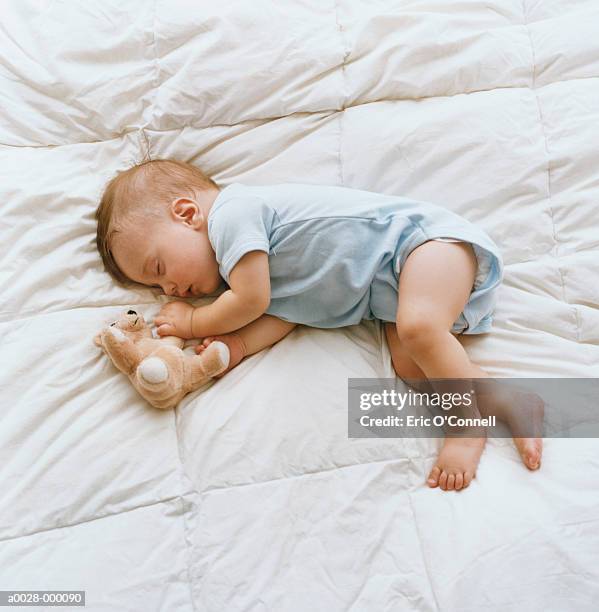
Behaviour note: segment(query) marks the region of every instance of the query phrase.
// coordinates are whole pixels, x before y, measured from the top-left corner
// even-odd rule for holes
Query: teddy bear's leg
[[[168,368],[166,363],[158,357],[148,357],[139,364],[137,372],[145,381],[152,384],[156,384],[164,382],[168,379]]]
[[[174,408],[187,391],[184,384],[184,378],[183,355],[180,349],[168,345],[161,347],[151,355],[147,357],[140,363],[132,380],[133,384],[143,397],[156,408],[165,409]]]
[[[217,375],[223,371],[228,367],[230,358],[229,349],[224,342],[214,341],[200,355],[186,356],[190,363],[192,376],[191,384],[194,389],[199,387],[206,383],[208,379]]]
[[[102,343],[106,352],[116,367],[122,372],[129,375],[134,371],[142,356],[137,346],[119,329],[111,326],[107,329],[102,338]]]

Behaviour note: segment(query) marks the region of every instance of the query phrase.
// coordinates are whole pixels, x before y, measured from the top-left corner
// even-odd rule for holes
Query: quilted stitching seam
[[[156,26],[157,0],[154,0],[152,11],[151,36],[152,57],[153,73],[154,71],[153,82],[153,96],[150,102],[149,114],[152,119],[154,111],[156,107],[156,101],[158,94],[160,83],[158,54],[156,38]],[[150,118],[150,126],[153,122]]]
[[[344,34],[344,29],[339,19],[339,2],[335,0],[335,19],[337,28],[339,32],[343,51],[343,55],[341,67],[342,89],[342,98],[341,109],[338,113],[339,125],[338,162],[338,167],[339,185],[344,186],[342,151],[343,137],[343,119],[348,97],[346,67],[346,63],[350,53],[350,49],[346,45],[346,38]]]
[[[186,502],[182,495],[178,497],[183,523],[184,542],[186,551],[185,559],[188,589],[192,610],[196,611],[193,591],[192,568],[192,528],[189,523],[194,509],[193,504],[199,500],[199,496],[191,479],[185,471],[185,464],[180,441],[179,426],[179,407],[173,410],[173,420],[175,431],[175,440],[179,462],[178,472],[181,489],[186,490],[186,485],[191,486],[196,501]],[[157,45],[156,40],[156,24],[157,0],[154,0],[152,11],[151,36],[152,55],[154,72],[153,85],[153,97],[150,104],[150,117],[152,117],[156,104],[156,100],[160,83]],[[146,156],[150,159],[150,142],[143,126],[140,131],[140,141],[142,136],[146,147]]]
[[[177,495],[160,499],[146,503],[140,503],[111,512],[81,518],[72,522],[64,522],[41,528],[28,531],[24,531],[15,535],[11,535],[0,537],[0,543],[8,542],[16,539],[34,536],[46,532],[72,528],[89,523],[111,518],[139,510],[170,503],[175,503],[193,494],[197,494],[197,491],[185,491]]]
[[[552,235],[555,246],[555,255],[556,267],[559,274],[560,282],[562,290],[562,298],[564,303],[569,305],[573,311],[575,322],[575,331],[576,341],[580,343],[580,329],[581,327],[578,308],[574,305],[569,303],[566,296],[566,290],[563,271],[560,263],[559,240],[557,234],[552,203],[551,176],[551,158],[549,151],[547,135],[540,102],[536,86],[536,61],[535,50],[527,17],[526,0],[522,0],[523,20],[523,25],[525,28],[529,39],[532,56],[532,77],[531,90],[534,95],[538,111],[539,119],[544,141],[547,163],[547,192],[548,208],[552,229]]]
[[[324,108],[319,110],[298,110],[286,114],[263,117],[254,117],[241,120],[235,124],[222,122],[199,125],[191,122],[183,123],[174,127],[164,128],[159,128],[147,125],[141,128],[137,126],[125,127],[122,131],[116,132],[109,137],[95,140],[70,141],[66,142],[45,144],[34,144],[20,145],[0,142],[0,149],[33,149],[54,148],[63,146],[86,145],[104,143],[123,138],[142,129],[161,134],[180,131],[185,129],[202,130],[207,130],[211,128],[230,128],[255,123],[258,127],[267,123],[291,117],[303,115],[321,115],[325,118],[341,111],[337,109]],[[417,101],[452,98],[458,96],[479,94],[501,90],[522,89],[531,89],[530,86],[517,85],[507,86],[492,87],[487,89],[473,89],[444,95],[438,94],[428,96],[406,97],[398,97],[388,96],[384,98],[352,103],[347,106],[344,102],[342,110],[381,103],[412,101]],[[570,77],[549,82],[535,88],[535,90],[553,86],[557,83],[563,83],[573,81],[598,80],[599,76],[588,76],[586,77]],[[521,24],[525,27],[529,24]]]

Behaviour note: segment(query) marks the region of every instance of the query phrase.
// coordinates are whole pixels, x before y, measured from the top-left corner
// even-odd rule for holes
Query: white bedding
[[[250,358],[216,384],[186,397],[175,412],[151,410],[91,342],[95,332],[130,305],[152,318],[166,298],[151,289],[126,290],[111,283],[96,252],[94,212],[105,180],[145,155],[179,158],[196,163],[222,184],[296,182],[342,185],[429,200],[459,212],[488,231],[502,249],[507,267],[492,334],[463,339],[471,358],[495,376],[599,377],[599,4],[594,0],[277,0],[53,2],[12,0],[0,6],[0,378],[3,396],[0,438],[0,589],[85,589],[88,610],[236,611],[596,610],[599,593],[599,445],[595,439],[548,439],[540,473],[528,473],[509,440],[490,440],[472,486],[459,493],[428,489],[423,482],[442,441],[347,439],[347,377],[392,377],[390,357],[379,326],[375,322],[339,330],[297,329],[278,345]]]

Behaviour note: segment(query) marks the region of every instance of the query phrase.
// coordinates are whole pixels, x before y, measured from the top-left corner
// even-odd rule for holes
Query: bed
[[[187,396],[173,412],[151,409],[92,343],[95,332],[130,306],[152,318],[168,298],[147,287],[123,288],[110,281],[96,252],[94,211],[106,180],[142,158],[176,157],[196,164],[219,182],[334,184],[413,197],[447,206],[483,227],[502,248],[506,269],[492,333],[463,339],[471,358],[496,377],[599,377],[599,7],[594,0],[277,0],[204,2],[127,0],[96,3],[17,0],[3,3],[0,24],[0,296],[2,412],[0,435],[0,590],[86,590],[86,609],[101,611],[364,611],[595,610],[599,591],[599,443],[593,438],[546,438],[542,470],[531,474],[522,465],[510,439],[490,439],[471,487],[459,493],[430,489],[423,483],[441,444],[441,439],[349,439],[347,435],[347,378],[393,377],[389,351],[377,321],[337,330],[298,328],[276,346],[249,358],[219,381]]]

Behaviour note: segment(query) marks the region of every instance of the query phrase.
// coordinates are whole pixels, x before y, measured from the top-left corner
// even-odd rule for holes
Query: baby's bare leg
[[[406,350],[402,346],[398,336],[395,323],[385,322],[384,327],[386,337],[392,360],[393,367],[398,377],[405,381],[423,381],[423,385],[426,380],[426,376],[422,370],[414,361]]]
[[[544,408],[542,399],[535,394],[523,392],[514,392],[488,379],[488,375],[484,370],[473,364],[478,373],[479,378],[488,380],[483,385],[477,384],[477,407],[482,416],[495,416],[506,423],[512,432],[515,445],[526,467],[532,470],[539,468],[542,449],[542,441],[541,436]],[[394,369],[398,377],[409,383],[412,387],[421,392],[430,392],[432,389],[423,372],[402,346],[394,323],[385,322],[384,327]],[[469,476],[463,480],[463,487],[467,486],[471,480]],[[435,486],[436,480],[432,478],[431,485]]]
[[[427,382],[426,376],[422,370],[411,357],[409,353],[402,345],[397,332],[395,323],[385,323],[385,330],[394,369],[398,377],[407,382],[418,391],[426,393],[434,391],[431,384]],[[471,470],[464,471],[460,477],[454,476],[453,480],[446,478],[440,480],[439,475],[433,468],[428,479],[428,485],[432,487],[440,486],[445,490],[451,486],[457,490],[467,487],[475,474]],[[444,447],[445,455],[450,451],[454,454],[463,452],[464,440],[453,441],[448,438]],[[468,440],[466,449],[470,452],[475,451],[475,455],[481,445],[479,438],[473,438],[472,441]],[[436,465],[442,460],[440,455]]]
[[[452,327],[468,300],[474,281],[477,265],[471,245],[430,241],[415,249],[408,257],[400,273],[396,328],[400,345],[428,379],[444,378],[467,379],[476,377],[466,353],[451,332]],[[486,441],[485,432],[478,429],[468,438],[446,438],[438,458],[426,481],[432,487],[439,486],[444,490],[461,489],[467,487],[474,476]]]
[[[246,357],[275,344],[293,330],[296,324],[282,320],[270,315],[263,315],[256,320],[234,332],[227,334],[204,338],[202,343],[196,347],[196,352],[201,353],[212,342],[216,340],[224,342],[229,348],[231,357],[229,366],[218,378],[225,374]]]
[[[476,258],[470,245],[463,243],[456,244],[430,241],[417,248],[409,255],[400,274],[398,307],[396,324],[399,341],[404,349],[428,378],[476,379],[489,377],[487,373],[477,366],[471,363],[466,352],[450,330],[469,299],[476,271]],[[461,488],[467,485],[475,473],[485,442],[485,437],[470,438],[447,438],[438,459],[429,476],[428,482],[430,486],[438,485],[445,489]],[[534,470],[540,462],[541,442],[539,438],[515,438],[516,445],[527,467]]]

